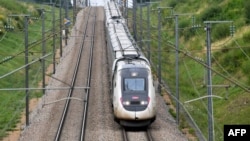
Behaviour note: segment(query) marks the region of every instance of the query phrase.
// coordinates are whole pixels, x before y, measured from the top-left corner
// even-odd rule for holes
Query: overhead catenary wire
[[[0,79],[5,78],[5,77],[10,75],[28,66],[36,62],[41,60],[42,59],[47,57],[51,55],[53,53],[50,53],[46,54],[46,55],[39,58],[35,60],[28,63],[29,64],[24,65],[21,67],[9,72],[10,73],[3,74],[5,75],[0,76]]]
[[[235,42],[237,46],[248,59],[249,61],[250,59],[249,55],[247,55],[247,54],[239,44],[237,41],[237,40],[234,39],[233,41]]]
[[[49,39],[55,35],[51,34],[50,36],[45,36],[47,37],[43,40],[41,39],[36,41],[29,44],[29,49],[28,47],[29,50],[35,47],[37,46],[35,45],[37,45],[44,41],[51,40]],[[13,55],[9,54],[9,55],[4,54],[8,57],[9,57],[9,58],[1,60],[0,63],[0,64],[5,63],[7,63],[5,62],[13,59],[18,56],[20,56],[20,54],[22,54],[26,51],[24,50],[22,51],[20,51],[20,52]],[[33,51],[29,51],[29,53],[31,52]],[[21,56],[22,57],[25,55]]]
[[[227,80],[228,80],[234,84],[238,86],[247,92],[250,92],[250,89],[248,88],[249,87],[243,84],[237,80],[231,79],[219,72],[212,68],[211,67],[212,71],[213,71],[217,74],[219,74],[219,75]],[[190,51],[186,50],[187,51],[179,50],[179,52],[188,57],[198,62],[199,63],[200,63],[205,66],[206,67],[208,66],[204,63],[201,63],[201,62],[196,60],[195,57],[193,57],[190,53]],[[164,42],[167,42],[168,46],[169,44],[170,46],[174,51],[175,49],[173,43],[169,42],[169,40],[165,40]],[[223,45],[227,43],[232,39],[230,37],[230,39],[226,41],[222,44],[220,45]],[[157,40],[156,37],[155,39],[153,35],[152,38],[152,39]]]
[[[250,88],[249,90],[248,86],[245,85],[245,87],[242,83],[241,85],[240,82],[236,80],[233,80],[227,77],[218,71],[213,68],[210,68],[213,72],[217,74],[223,78],[227,80],[241,88],[247,92],[250,92]],[[194,57],[188,52],[181,50],[179,50],[179,52],[193,60],[199,63],[205,67],[208,68],[210,67],[206,66],[208,65],[200,61]],[[170,45],[173,43],[169,43],[170,47],[174,48],[173,47],[173,45]]]
[[[188,75],[189,81],[190,79],[191,84],[193,87],[196,93],[200,98],[202,95],[198,90],[194,82],[190,73],[190,69],[188,68],[186,62],[185,64],[185,59],[183,59],[183,63],[185,68]],[[202,101],[202,104],[207,111],[208,113],[208,110],[205,103]]]
[[[188,59],[194,60],[206,68],[208,68],[215,72],[215,75],[219,74],[218,75],[226,80],[227,80],[235,86],[239,86],[240,88],[246,92],[249,92],[250,90],[249,86],[248,86],[239,80],[234,79],[232,75],[231,75],[226,71],[225,67],[222,66],[216,58],[214,58],[214,60],[216,63],[216,67],[209,67],[202,61],[201,61],[194,57],[194,53],[193,55],[192,52],[202,52],[198,55],[204,55],[202,54],[204,50],[190,50],[187,48],[183,47],[182,49],[178,50],[184,57],[183,56],[183,61],[185,61],[184,58],[185,57],[190,58]],[[246,57],[249,61],[250,58],[246,51],[242,48],[249,48],[247,47],[242,47],[235,43],[239,46],[235,47],[224,47],[226,44],[231,43],[233,38],[230,38],[221,42],[224,42],[217,45],[215,44],[212,45],[212,51],[215,51],[227,49],[238,49],[240,48],[242,52]],[[198,33],[200,38],[204,40],[202,37],[203,37],[197,29],[195,31],[197,35]],[[149,40],[157,42],[157,38],[153,37]],[[166,47],[170,43],[168,38],[168,40],[166,40]],[[181,29],[178,30],[184,30],[191,29],[193,28],[183,28]],[[175,45],[171,44],[171,48],[173,50],[175,50],[174,46]],[[170,49],[166,49],[164,50],[160,50],[165,52],[165,50],[170,50]],[[142,38],[143,36],[137,39],[139,39],[143,40]],[[222,133],[222,131],[220,128],[219,132]],[[152,36],[152,32],[147,34],[151,34]],[[147,50],[145,47],[143,50]],[[219,70],[217,67],[218,64],[219,68]],[[224,72],[226,72],[226,75],[223,73]],[[204,44],[200,46],[205,46]],[[222,69],[222,73],[220,69]],[[209,86],[207,87],[211,87],[213,86]],[[137,21],[136,21],[137,23],[139,22]],[[155,51],[153,52],[158,52],[156,51]],[[219,128],[218,125],[217,128]],[[143,23],[142,26],[144,25]],[[172,53],[171,51],[170,53]],[[187,67],[186,69],[188,69]]]

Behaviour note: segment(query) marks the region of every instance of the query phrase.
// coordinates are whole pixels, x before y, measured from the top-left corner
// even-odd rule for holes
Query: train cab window
[[[145,79],[143,78],[125,78],[124,81],[124,91],[145,91]]]

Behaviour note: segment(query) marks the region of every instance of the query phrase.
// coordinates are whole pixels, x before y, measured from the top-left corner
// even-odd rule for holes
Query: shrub
[[[243,34],[243,38],[242,38],[244,42],[248,43],[250,40],[250,32],[246,32],[248,33]]]
[[[242,64],[242,72],[247,76],[249,76],[247,78],[249,79],[247,80],[248,82],[247,81],[248,85],[250,85],[250,81],[249,72],[250,68],[249,61],[244,61]]]
[[[178,2],[175,0],[173,0],[169,2],[169,6],[174,8],[177,4]]]
[[[0,15],[0,28],[3,28],[4,27],[4,23],[3,25],[5,18],[5,16],[4,15]]]
[[[191,23],[190,19],[186,19],[188,20],[183,20],[179,22],[179,26],[180,30],[179,28],[180,35],[183,35],[185,40],[187,40],[191,38],[191,37],[195,35],[194,29],[195,31],[195,29],[190,27],[192,26]]]
[[[242,64],[242,68],[243,74],[244,72],[247,76],[248,75],[250,68],[249,62],[248,61],[244,61]]]
[[[218,17],[218,15],[222,12],[221,7],[217,6],[212,6],[210,7],[201,14],[201,20],[203,21],[216,19],[214,18]]]
[[[1,0],[0,5],[6,9],[13,12],[18,12],[16,11],[22,12],[19,14],[23,13],[27,13],[27,7],[26,9],[23,5],[16,1],[10,0],[12,1],[8,0]]]
[[[221,20],[231,20],[238,19],[243,13],[242,14],[243,10],[242,12],[243,8],[241,7],[245,7],[243,5],[243,1],[241,0],[231,0],[233,1],[229,1],[224,7],[223,5],[223,15]]]
[[[214,41],[219,40],[228,36],[230,36],[230,30],[229,26],[227,26],[224,24],[218,24],[212,28],[212,36]]]
[[[0,21],[2,21],[6,18],[5,17],[4,15],[0,15]]]
[[[232,50],[230,51],[223,56],[223,59],[221,64],[223,64],[228,72],[231,73],[235,73],[240,67],[241,69],[242,63],[243,56],[242,58],[242,52],[239,50]]]
[[[246,23],[249,24],[250,22],[250,1],[249,0],[245,0],[244,5],[246,6],[244,7],[245,13]]]

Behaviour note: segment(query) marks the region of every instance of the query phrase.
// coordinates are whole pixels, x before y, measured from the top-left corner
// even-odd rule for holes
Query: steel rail
[[[87,87],[90,87],[91,79],[91,72],[92,68],[93,54],[94,42],[95,32],[96,24],[97,10],[93,10],[95,11],[94,17],[95,16],[94,20],[94,24],[92,30],[93,36],[91,36],[91,42],[89,64],[88,70]],[[87,120],[88,106],[89,99],[89,95],[90,89],[86,89],[86,94],[84,106],[84,109],[82,121],[82,126],[80,135],[80,139],[78,140],[83,141],[84,141],[85,137],[85,133]],[[90,10],[91,12],[91,9]]]
[[[84,41],[86,37],[86,32],[89,20],[90,13],[89,11],[88,16],[87,23],[85,27],[85,32],[83,37],[83,41],[80,49],[79,52],[77,60],[77,63],[75,67],[74,72],[71,83],[70,87],[72,88],[70,90],[69,88],[68,97],[67,95],[68,99],[66,101],[63,112],[61,118],[56,134],[54,141],[59,141],[60,139],[63,128],[64,123],[67,115],[69,105],[71,100],[70,101],[70,97],[71,97],[73,93],[74,87],[75,82],[79,67],[80,62],[83,49],[84,45]]]
[[[146,134],[148,141],[153,141],[153,138],[149,130],[150,129],[146,129]]]
[[[154,141],[154,140],[148,128],[144,129],[143,128],[143,133],[145,133],[146,140],[149,141]],[[129,141],[128,133],[127,132],[125,128],[122,128],[122,133],[123,141]]]
[[[122,128],[123,141],[129,141],[127,133],[125,129],[126,128]]]

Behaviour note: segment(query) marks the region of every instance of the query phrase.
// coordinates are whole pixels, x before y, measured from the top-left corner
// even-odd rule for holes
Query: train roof
[[[119,8],[115,2],[108,2],[106,8],[106,24],[110,38],[110,43],[111,41],[112,48],[115,53],[115,58],[119,58],[129,56],[137,56],[137,57],[141,55],[137,46],[137,45],[125,24],[126,23],[120,12]]]
[[[127,60],[125,61],[126,60],[117,62],[117,69],[118,71],[123,69],[130,68],[143,68],[149,70],[150,70],[150,67],[147,62],[146,62],[142,60],[137,60],[129,61]]]
[[[150,69],[150,65],[149,61],[145,58],[137,45],[137,44],[130,33],[128,28],[127,27],[125,20],[120,13],[119,7],[118,7],[116,3],[111,1],[112,2],[108,2],[105,8],[106,16],[106,26],[108,34],[109,34],[110,46],[114,52],[115,62],[116,65],[112,67],[118,66],[121,70],[122,66],[121,68],[122,65],[127,66],[133,65],[134,66],[148,68]]]
[[[119,58],[115,60],[114,60],[112,69],[113,73],[116,68],[116,70],[120,70],[122,69],[131,67],[136,68],[144,68],[150,70],[150,63],[145,57],[141,56],[138,58]]]
[[[114,2],[108,2],[105,8],[106,10],[106,14],[107,18],[112,19],[117,19],[122,18],[120,11],[116,3]]]

